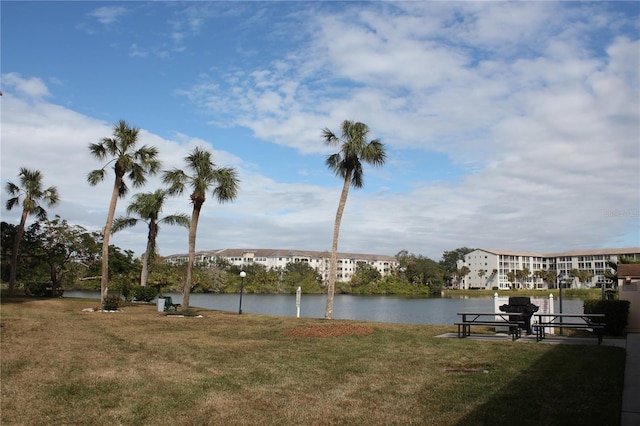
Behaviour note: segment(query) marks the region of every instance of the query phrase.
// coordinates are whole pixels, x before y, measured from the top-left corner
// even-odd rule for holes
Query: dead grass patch
[[[374,331],[373,327],[346,323],[331,323],[329,324],[312,324],[283,331],[283,334],[288,337],[307,338],[323,338],[349,336],[365,336],[370,334]]]
[[[438,334],[455,331],[455,327],[316,320],[204,311],[204,318],[167,318],[152,306],[126,306],[121,313],[81,312],[94,302],[71,299],[45,300],[22,300],[17,304],[3,298],[0,337],[2,425],[55,424],[107,425],[112,424],[191,425],[200,424],[249,425],[422,424],[452,425],[473,424],[506,424],[505,415],[524,425],[553,424],[607,424],[620,413],[621,386],[624,369],[624,349],[607,347],[578,347],[434,338]],[[468,369],[486,368],[490,374],[465,374]],[[565,407],[581,407],[572,412]]]

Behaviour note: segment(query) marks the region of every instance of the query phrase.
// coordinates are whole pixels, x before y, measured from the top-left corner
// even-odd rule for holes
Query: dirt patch
[[[309,338],[322,338],[348,336],[354,335],[361,336],[368,335],[373,332],[373,328],[368,326],[336,323],[337,324],[332,324],[310,325],[296,328],[284,331],[283,334],[288,337]]]

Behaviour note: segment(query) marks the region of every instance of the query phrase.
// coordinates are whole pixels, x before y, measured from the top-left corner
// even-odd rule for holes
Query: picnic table
[[[546,313],[535,314],[533,326],[536,330],[536,340],[540,341],[546,337],[546,327],[553,327],[591,330],[595,332],[598,339],[598,343],[601,344],[603,331],[606,324],[604,320],[606,314],[584,314]]]
[[[461,316],[461,321],[454,324],[458,326],[458,337],[463,338],[471,335],[470,330],[472,326],[507,326],[509,334],[512,336],[512,341],[521,337],[521,331],[525,326],[525,320],[526,314],[522,313],[490,312],[459,312],[457,315]]]

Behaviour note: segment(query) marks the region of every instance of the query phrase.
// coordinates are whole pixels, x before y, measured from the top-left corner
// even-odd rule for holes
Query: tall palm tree
[[[101,284],[101,303],[104,304],[108,289],[108,256],[109,238],[113,221],[118,198],[124,197],[129,191],[125,181],[125,174],[132,182],[134,187],[142,187],[146,182],[147,176],[156,174],[160,168],[160,162],[157,158],[158,153],[157,148],[145,145],[138,149],[136,147],[138,141],[139,129],[130,127],[123,119],[113,126],[113,138],[104,138],[98,143],[92,143],[89,147],[91,154],[99,160],[110,159],[102,168],[90,172],[87,177],[88,183],[93,186],[104,180],[107,173],[105,168],[112,163],[115,174],[114,184],[105,227],[103,233]]]
[[[42,202],[48,207],[56,205],[59,199],[58,195],[57,188],[52,186],[46,189],[42,188],[42,175],[40,171],[31,170],[24,168],[20,168],[19,174],[20,186],[8,181],[5,188],[11,197],[6,203],[7,211],[20,204],[20,198],[24,197],[22,201],[22,211],[20,223],[17,230],[15,238],[11,257],[9,287],[8,291],[11,296],[15,289],[18,253],[20,242],[24,233],[25,226],[27,218],[30,214],[34,214],[39,218],[44,220],[47,216],[46,210],[39,204]]]
[[[140,286],[146,286],[148,274],[148,267],[149,259],[155,255],[156,251],[156,240],[159,230],[159,223],[165,223],[171,225],[179,225],[189,229],[189,217],[185,214],[176,214],[159,218],[165,200],[168,194],[166,190],[159,189],[152,193],[143,193],[134,195],[133,199],[127,208],[127,217],[119,217],[114,220],[111,231],[112,234],[121,230],[134,226],[141,221],[148,224],[148,237],[146,250],[142,257],[142,269],[140,281]],[[139,218],[131,217],[135,213]]]
[[[235,168],[217,168],[211,158],[211,153],[200,148],[195,148],[185,159],[187,167],[193,173],[189,176],[182,170],[176,168],[169,171],[165,171],[163,175],[163,182],[169,185],[169,194],[182,194],[188,185],[192,191],[190,197],[193,207],[189,232],[189,253],[186,278],[183,289],[182,309],[187,309],[189,305],[190,292],[192,287],[192,277],[195,258],[195,247],[198,222],[202,206],[206,199],[206,195],[210,190],[220,204],[236,199],[239,182]]]
[[[335,218],[328,287],[328,295],[325,313],[325,319],[332,319],[336,276],[337,270],[337,253],[340,225],[350,185],[357,189],[364,187],[362,162],[377,166],[382,166],[386,159],[386,152],[383,144],[377,139],[367,142],[366,138],[369,132],[368,126],[362,123],[345,120],[342,124],[341,139],[326,127],[323,131],[323,137],[327,145],[340,147],[340,151],[327,157],[325,165],[344,181],[341,195]]]

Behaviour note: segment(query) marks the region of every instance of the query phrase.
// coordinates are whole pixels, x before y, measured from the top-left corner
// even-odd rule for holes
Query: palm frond
[[[32,207],[34,207],[33,211],[29,213],[34,213],[39,220],[43,220],[47,219],[47,213],[45,209],[40,206],[35,205]]]
[[[122,179],[118,188],[118,196],[119,198],[123,198],[128,194],[129,190],[129,189],[124,179]]]
[[[135,218],[129,217],[124,217],[122,216],[115,219],[112,224],[111,233],[115,233],[127,228],[135,226],[140,220]]]
[[[106,172],[104,168],[102,169],[94,170],[89,173],[87,177],[87,180],[90,185],[93,186],[97,185],[99,182],[103,181],[105,176],[106,176]]]
[[[21,193],[19,192],[21,191],[20,187],[15,184],[11,182],[7,182],[6,187],[5,185],[6,190],[9,194],[13,196],[16,196]]]
[[[239,181],[235,169],[231,168],[219,168],[215,170],[215,179],[218,183],[213,192],[219,203],[222,203],[234,200],[237,196]]]
[[[185,184],[189,177],[180,169],[175,168],[164,172],[162,178],[162,182],[166,185],[168,185],[167,193],[172,196],[175,195],[179,195],[183,193],[185,189]]]
[[[178,213],[176,214],[167,216],[158,221],[170,225],[178,225],[186,228],[190,228],[190,221],[191,219],[189,215],[183,214]]]
[[[6,201],[6,208],[7,210],[11,210],[17,205],[19,205],[19,199],[18,197],[14,197],[9,199]]]
[[[106,158],[107,154],[107,150],[105,140],[104,140],[100,143],[91,143],[89,146],[90,153],[96,158],[99,160],[103,160]]]

